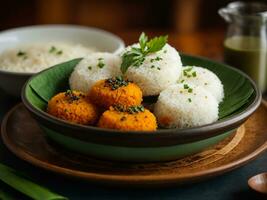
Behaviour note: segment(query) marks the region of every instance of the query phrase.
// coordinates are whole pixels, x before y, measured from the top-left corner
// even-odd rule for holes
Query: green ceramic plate
[[[58,65],[39,73],[31,78],[25,85],[22,92],[22,100],[26,107],[37,121],[48,137],[63,146],[74,151],[105,159],[119,160],[135,162],[163,161],[176,159],[199,151],[220,141],[232,133],[238,127],[256,110],[260,103],[261,99],[261,94],[253,81],[246,75],[238,70],[223,64],[206,59],[182,54],[181,57],[184,65],[192,65],[201,66],[209,69],[218,75],[224,85],[225,95],[224,101],[220,104],[219,113],[220,118],[217,122],[199,127],[180,129],[160,129],[154,132],[128,131],[128,132],[81,125],[72,124],[54,117],[45,112],[48,100],[54,95],[59,92],[65,91],[69,87],[68,83],[68,79],[74,68],[82,59],[77,59],[64,63]]]

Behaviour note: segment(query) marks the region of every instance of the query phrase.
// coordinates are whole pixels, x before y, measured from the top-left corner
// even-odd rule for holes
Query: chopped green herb
[[[156,57],[155,60],[158,61],[162,60],[162,58],[158,57]]]
[[[164,50],[164,53],[167,53],[167,50]]]
[[[103,68],[105,65],[105,63],[101,60],[100,60],[97,65],[99,68]]]
[[[151,63],[155,61],[154,60],[153,58],[151,59],[150,60]]]
[[[92,70],[92,66],[88,66],[88,70]]]
[[[192,101],[191,98],[188,98],[188,100],[191,104]]]
[[[194,68],[192,67],[187,67],[187,68],[182,71],[184,71],[188,72],[192,70]]]
[[[205,82],[204,85],[208,85],[209,84]]]
[[[51,46],[50,51],[49,49],[49,53],[56,53],[54,54],[59,55],[63,54],[63,51],[62,50],[58,50],[55,46]]]
[[[192,93],[193,91],[192,87],[191,89],[190,86],[188,84],[184,84],[183,87],[185,89],[189,92],[187,93]]]
[[[184,79],[179,82],[183,83],[185,80]]]
[[[154,53],[161,50],[165,45],[167,42],[168,36],[162,36],[153,38],[148,41],[148,37],[144,34],[146,33],[142,33],[139,38],[139,43],[140,47],[133,47],[129,50],[125,52],[122,56],[121,72],[124,74],[128,69],[130,66],[138,67],[144,62],[145,58],[145,56],[149,54],[150,53]]]
[[[126,80],[124,80],[122,76],[120,76],[116,77],[110,78],[105,81],[106,85],[109,87],[113,90],[115,90],[119,88],[120,87],[126,86],[128,85],[130,81]]]
[[[17,56],[25,56],[26,54],[26,52],[20,51],[17,53]]]
[[[119,112],[126,112],[130,114],[134,114],[138,113],[146,111],[145,110],[145,109],[143,105],[136,106],[132,106],[128,107],[121,105],[117,105],[113,106],[114,109]]]
[[[184,84],[184,89],[188,89],[190,87],[186,84]]]
[[[159,70],[161,70],[161,68],[159,67],[156,68]]]
[[[49,53],[52,53],[56,51],[56,48],[53,46],[52,46],[49,51]]]
[[[27,59],[28,57],[26,53],[27,52],[19,51],[17,54],[17,56],[23,58],[23,60]]]
[[[196,77],[197,75],[196,71],[192,71],[193,67],[187,67],[187,68],[183,70],[183,75],[187,77],[188,78],[192,77]]]
[[[60,50],[55,54],[60,55],[64,53],[62,52],[64,51]]]
[[[151,68],[155,68],[154,64],[153,66],[152,64]]]

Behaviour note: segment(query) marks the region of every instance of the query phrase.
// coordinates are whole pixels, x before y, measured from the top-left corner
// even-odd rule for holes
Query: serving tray
[[[79,178],[98,183],[109,185],[132,186],[144,187],[145,186],[164,186],[189,183],[198,181],[222,174],[239,167],[252,160],[267,148],[267,125],[266,121],[267,115],[267,104],[263,102],[256,112],[232,135],[213,147],[202,152],[176,161],[155,163],[131,163],[107,161],[101,160],[67,151],[48,140],[22,104],[18,104],[6,115],[1,128],[2,138],[7,148],[20,158],[32,164],[47,170],[73,177]]]

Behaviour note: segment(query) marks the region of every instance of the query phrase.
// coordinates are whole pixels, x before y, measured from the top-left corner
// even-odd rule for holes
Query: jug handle
[[[222,8],[218,10],[218,14],[228,22],[232,21],[231,20],[229,16],[229,13],[227,9],[226,8]]]

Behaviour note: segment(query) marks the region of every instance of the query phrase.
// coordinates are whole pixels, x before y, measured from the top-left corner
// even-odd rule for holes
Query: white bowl
[[[72,25],[39,25],[37,26],[32,26],[17,28],[12,29],[0,32],[0,53],[7,49],[15,47],[20,45],[39,42],[51,42],[55,41],[76,43],[81,44],[85,46],[92,47],[98,50],[98,51],[109,52],[116,54],[118,54],[124,49],[125,45],[123,41],[117,36],[113,34],[103,30],[95,28]],[[21,89],[25,82],[33,73],[10,72],[0,69],[0,88],[9,94],[20,98]]]

